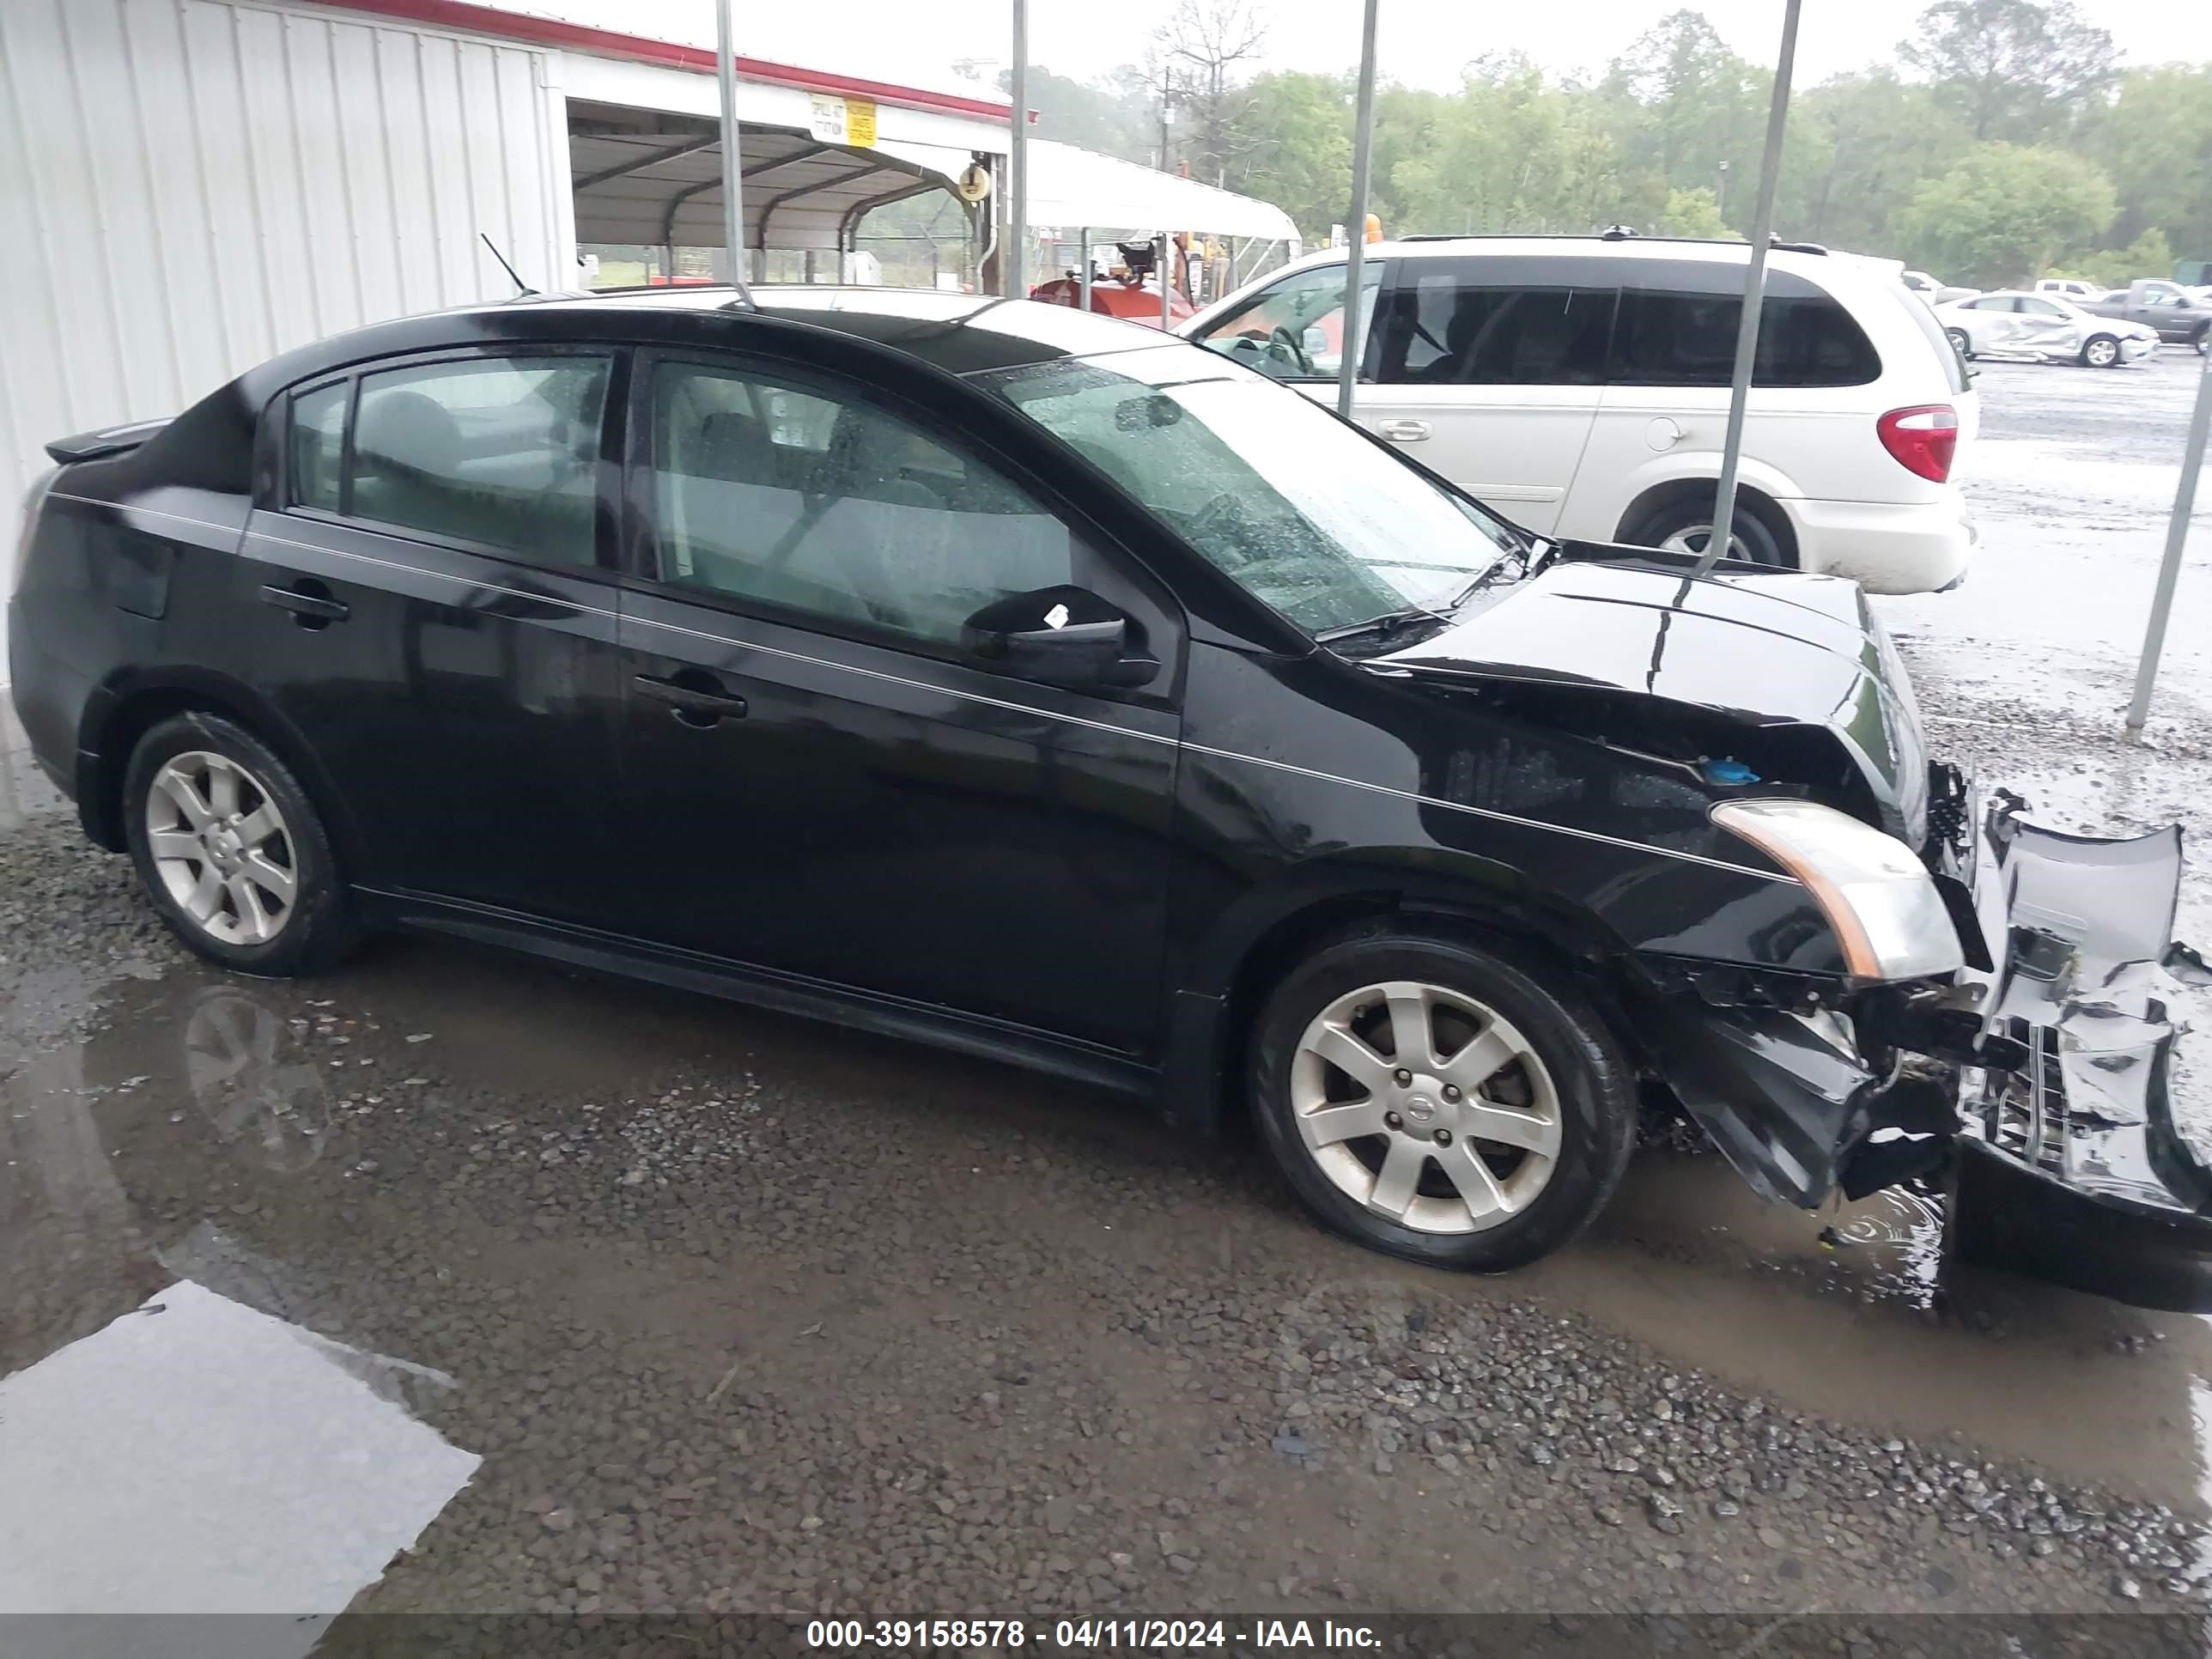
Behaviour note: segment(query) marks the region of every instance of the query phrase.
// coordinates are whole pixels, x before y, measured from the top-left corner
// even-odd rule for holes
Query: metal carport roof
[[[716,125],[708,120],[571,103],[569,135],[577,238],[582,243],[690,246],[719,246],[723,240],[720,155]],[[887,142],[866,149],[823,143],[800,131],[746,125],[740,138],[747,245],[757,248],[837,250],[862,216],[872,208],[947,185],[942,152]]]

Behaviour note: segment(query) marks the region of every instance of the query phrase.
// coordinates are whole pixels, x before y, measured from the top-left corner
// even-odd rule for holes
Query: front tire
[[[195,953],[227,969],[263,977],[298,977],[333,965],[356,947],[361,932],[319,816],[288,767],[261,741],[231,719],[190,711],[155,725],[137,742],[125,773],[123,806],[130,852],[142,883],[171,930]]]
[[[2114,337],[2100,334],[2092,337],[2083,343],[2079,361],[2085,366],[2094,368],[2117,368],[2121,354],[2119,341]]]
[[[1255,1026],[1249,1086],[1261,1139],[1296,1196],[1326,1226],[1381,1252],[1431,1265],[1489,1273],[1516,1267],[1560,1247],[1584,1226],[1616,1190],[1632,1146],[1637,1112],[1630,1068],[1610,1034],[1585,1001],[1569,988],[1487,950],[1380,923],[1331,942],[1292,972],[1270,996]]]
[[[1962,360],[1972,361],[1974,356],[1970,337],[1964,330],[1955,328],[1946,329],[1947,336],[1954,349]]]

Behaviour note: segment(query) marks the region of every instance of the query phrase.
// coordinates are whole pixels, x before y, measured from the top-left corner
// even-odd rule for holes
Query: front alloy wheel
[[[2119,343],[2109,336],[2097,336],[2087,342],[2082,350],[2082,360],[2086,366],[2100,368],[2113,367],[2120,356]]]
[[[1422,1232],[1450,1234],[1484,1231],[1524,1210],[1549,1182],[1560,1150],[1559,1103],[1552,1075],[1527,1039],[1494,1009],[1443,986],[1389,981],[1340,996],[1313,1018],[1299,1042],[1291,1076],[1291,1103],[1300,1135],[1317,1164],[1340,1192],[1380,1216]]]
[[[1249,1087],[1260,1136],[1293,1192],[1320,1222],[1371,1248],[1431,1265],[1496,1272],[1531,1261],[1569,1239],[1601,1208],[1620,1182],[1632,1142],[1637,1112],[1632,1070],[1605,1023],[1565,972],[1524,964],[1466,939],[1403,931],[1395,920],[1377,920],[1322,944],[1273,989],[1251,1029]]]

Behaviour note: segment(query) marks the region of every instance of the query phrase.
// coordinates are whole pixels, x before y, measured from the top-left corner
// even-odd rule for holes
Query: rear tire
[[[2081,351],[2080,361],[2083,366],[2096,368],[2106,368],[2118,366],[2121,358],[2120,344],[2116,337],[2100,333],[2085,341]]]
[[[1491,1273],[1517,1267],[1561,1246],[1589,1223],[1616,1190],[1632,1147],[1638,1115],[1631,1069],[1609,1031],[1573,989],[1489,951],[1378,922],[1322,946],[1272,994],[1255,1024],[1249,1083],[1255,1118],[1272,1158],[1300,1201],[1326,1226],[1376,1250],[1430,1265]]]
[[[1621,540],[1626,544],[1702,555],[1711,536],[1714,501],[1709,489],[1692,495],[1680,496],[1653,509],[1622,532]],[[1729,556],[1777,568],[1796,568],[1796,561],[1791,536],[1776,510],[1755,495],[1740,493],[1735,504]]]
[[[122,805],[130,852],[142,883],[168,927],[194,953],[234,971],[268,977],[299,977],[336,964],[358,945],[361,930],[321,821],[289,768],[260,740],[229,718],[194,711],[165,720],[145,732],[131,753],[124,780]]]

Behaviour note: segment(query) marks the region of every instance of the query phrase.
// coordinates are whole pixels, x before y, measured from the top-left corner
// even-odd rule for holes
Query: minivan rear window
[[[1730,383],[1742,305],[1739,268],[1691,265],[1686,269],[1637,270],[1624,285],[1615,329],[1610,380],[1617,385],[1725,386]],[[1753,383],[1765,387],[1832,387],[1868,384],[1879,378],[1882,368],[1877,352],[1855,319],[1831,296],[1795,273],[1769,270]]]

